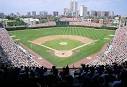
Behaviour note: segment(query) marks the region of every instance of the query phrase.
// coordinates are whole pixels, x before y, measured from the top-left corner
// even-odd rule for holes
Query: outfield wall
[[[86,27],[90,28],[101,29],[103,28],[104,29],[115,30],[118,28],[114,27],[109,27],[101,25],[103,24],[96,23],[82,22],[55,22],[51,21],[53,22],[48,22],[40,24],[38,24],[30,26],[18,27],[20,26],[14,26],[6,28],[8,31],[18,30],[31,29],[47,28],[52,27],[85,27],[88,28]]]

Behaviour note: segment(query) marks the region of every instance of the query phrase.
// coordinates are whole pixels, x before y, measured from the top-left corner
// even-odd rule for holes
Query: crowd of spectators
[[[81,21],[79,22],[69,22],[69,25],[74,26],[82,26],[95,27],[102,27],[102,24],[98,23],[91,22]]]
[[[49,21],[45,23],[35,24],[36,25],[31,25],[31,27],[51,27],[56,26],[56,22],[54,21]]]
[[[125,62],[120,65],[114,63],[111,65],[101,65],[91,66],[83,64],[82,63],[81,68],[75,69],[71,69],[67,66],[61,69],[57,69],[54,65],[51,70],[43,67],[43,66],[39,68],[40,67],[22,67],[24,66],[18,67],[11,67],[7,65],[0,65],[0,86],[3,87],[9,86],[12,87],[127,87],[127,62]]]
[[[82,26],[95,27],[102,27],[103,25],[103,24],[90,21],[86,21],[79,18],[60,18],[59,21],[64,21],[69,22],[69,25],[72,26]],[[29,26],[33,28],[36,27],[47,27],[56,26],[56,22],[54,21],[47,21],[49,22],[36,24]]]
[[[102,27],[103,25],[104,24],[94,22],[91,20],[83,20],[80,18],[72,18],[74,17],[70,18],[66,18],[62,17],[64,18],[60,18],[60,21],[68,21],[70,26],[82,26],[95,27]]]
[[[0,28],[0,47],[2,51],[1,52],[0,50],[1,54],[5,54],[7,58],[6,57],[7,61],[10,61],[12,65],[17,66],[15,67],[26,66],[38,66],[38,65],[35,60],[32,59],[33,55],[29,54],[31,53],[25,52],[23,51],[25,50],[20,49],[22,48],[18,46],[12,39],[9,35],[7,31],[3,28]]]
[[[61,20],[59,21],[63,21],[76,22],[81,22],[83,20],[81,18],[75,17],[66,18],[68,17],[63,17],[59,19]]]
[[[110,65],[114,62],[119,63],[123,63],[121,62],[127,61],[127,26],[123,27],[120,27],[120,28],[116,30],[114,38],[112,40],[107,47],[106,50],[97,56],[97,59],[91,62],[93,64],[110,64]]]

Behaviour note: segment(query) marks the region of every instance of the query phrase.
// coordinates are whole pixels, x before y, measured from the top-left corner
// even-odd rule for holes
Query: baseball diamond
[[[103,47],[105,44],[110,42],[114,34],[114,31],[112,30],[103,29],[99,29],[80,27],[52,27],[48,28],[32,29],[21,30],[13,31],[8,32],[11,34],[11,35],[13,39],[18,40],[17,42],[22,44],[30,49],[38,55],[39,55],[39,59],[41,62],[41,58],[46,60],[50,63],[58,67],[62,67],[66,65],[71,65],[76,63],[85,59],[92,59],[91,55],[98,53]],[[109,39],[106,39],[107,38]]]

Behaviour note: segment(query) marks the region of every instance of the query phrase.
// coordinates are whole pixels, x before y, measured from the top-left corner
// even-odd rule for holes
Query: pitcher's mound
[[[59,44],[64,46],[68,44],[67,42],[60,42]]]

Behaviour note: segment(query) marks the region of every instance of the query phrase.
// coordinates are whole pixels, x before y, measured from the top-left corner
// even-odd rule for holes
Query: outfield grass
[[[15,36],[17,36],[13,38],[16,39],[20,39],[21,44],[22,43],[37,53],[44,58],[49,61],[53,64],[57,66],[62,67],[68,64],[71,64],[81,59],[98,52],[102,48],[105,43],[109,42],[112,38],[112,37],[108,35],[114,35],[115,30],[114,32],[113,30],[99,29],[88,28],[80,27],[53,27],[51,28],[47,28],[39,29],[33,30],[35,29],[30,29],[14,31],[10,31],[10,34]],[[90,38],[94,40],[98,40],[98,41],[94,43],[96,44],[91,44],[79,49],[78,53],[77,51],[73,56],[66,58],[62,58],[64,59],[55,56],[49,53],[49,49],[43,47],[38,45],[32,44],[28,41],[30,41],[34,40],[40,37],[46,36],[50,35],[77,35],[86,37]],[[77,45],[79,44],[77,42],[73,42]],[[110,38],[108,39],[103,39],[105,38]]]

